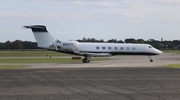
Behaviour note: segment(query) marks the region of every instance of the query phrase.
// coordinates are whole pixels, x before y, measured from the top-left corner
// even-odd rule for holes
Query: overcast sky
[[[4,42],[8,40],[12,41],[16,40],[31,41],[35,41],[34,37],[30,29],[21,29],[25,25],[43,25],[47,26],[48,31],[57,39],[62,40],[67,40],[74,39],[72,40],[82,39],[83,37],[90,38],[102,39],[106,40],[113,39],[123,40],[127,38],[143,39],[147,40],[152,38],[158,40],[162,38],[165,40],[180,40],[180,0],[0,0],[0,42]]]

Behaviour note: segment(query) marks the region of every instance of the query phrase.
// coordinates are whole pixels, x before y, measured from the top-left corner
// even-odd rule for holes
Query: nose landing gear
[[[150,59],[150,62],[153,62],[153,59]]]
[[[150,62],[153,62],[153,59],[149,56],[148,56],[150,60]]]

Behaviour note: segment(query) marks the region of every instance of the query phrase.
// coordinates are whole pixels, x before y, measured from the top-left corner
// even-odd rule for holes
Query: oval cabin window
[[[104,50],[107,48],[103,47],[101,48]]]
[[[123,47],[119,48],[122,50],[123,50]]]
[[[131,48],[134,50],[135,50],[135,47]]]

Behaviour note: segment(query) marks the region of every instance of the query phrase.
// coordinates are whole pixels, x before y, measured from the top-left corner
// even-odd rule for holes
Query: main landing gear
[[[86,58],[82,59],[82,62],[85,63],[89,63],[91,59],[91,57],[92,56],[88,55],[83,56]]]
[[[150,60],[150,62],[153,62],[153,59],[149,56],[148,56]]]
[[[81,60],[83,61],[81,62],[85,63],[89,63],[91,61],[85,58]]]

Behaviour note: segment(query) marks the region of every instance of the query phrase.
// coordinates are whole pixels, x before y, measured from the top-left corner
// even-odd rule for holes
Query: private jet
[[[30,28],[32,31],[36,40],[38,45],[37,46],[41,48],[45,48],[46,49],[64,53],[82,56],[84,56],[84,58],[82,60],[83,63],[89,63],[91,59],[91,57],[108,57],[116,55],[147,55],[149,58],[151,63],[154,60],[150,57],[153,55],[158,55],[163,53],[163,52],[159,50],[148,44],[139,44],[113,43],[90,43],[86,42],[70,41],[61,41],[57,39],[56,39],[47,31],[46,26],[42,25],[31,25],[29,26],[24,26],[24,28]]]

